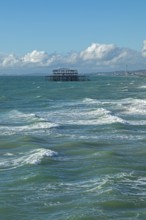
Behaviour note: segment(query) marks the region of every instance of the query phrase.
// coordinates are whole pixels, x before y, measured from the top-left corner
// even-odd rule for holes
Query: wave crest
[[[0,165],[0,169],[12,169],[26,165],[34,165],[41,164],[43,160],[44,159],[48,157],[53,157],[58,155],[58,153],[49,149],[40,148],[38,149],[32,150],[26,153],[20,153],[16,155],[9,152],[5,154],[1,160]]]

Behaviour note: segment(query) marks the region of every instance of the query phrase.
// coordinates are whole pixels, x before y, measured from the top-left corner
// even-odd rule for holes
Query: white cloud
[[[107,66],[108,65],[110,69],[111,64],[112,65],[115,65],[126,62],[126,64],[129,59],[130,63],[132,61],[132,57],[134,58],[137,53],[137,52],[130,49],[117,47],[116,45],[112,44],[96,44],[94,43],[86,49],[80,53],[80,57],[85,61],[93,61],[96,65],[100,66],[100,65],[104,66],[103,65]],[[135,60],[134,61],[135,63]]]
[[[113,51],[114,51],[115,47],[115,45],[111,44],[98,44],[94,43],[86,49],[80,53],[80,57],[84,60],[97,60],[106,59],[106,58],[108,55],[109,54]]]
[[[19,63],[19,59],[13,54],[11,54],[7,56],[2,58],[0,65],[1,64],[0,66],[5,67],[11,67],[15,66]]]
[[[48,54],[46,52],[42,51],[39,51],[35,50],[30,53],[28,53],[22,58],[22,62],[25,63],[32,63],[41,65],[45,64],[45,63],[48,59]]]
[[[44,51],[33,50],[32,52],[28,53],[23,56],[19,57],[13,54],[6,55],[0,56],[0,69],[9,69],[9,72],[12,68],[19,70],[23,69],[28,73],[31,67],[30,75],[34,69],[36,73],[38,69],[40,73],[40,68],[47,69],[52,69],[58,67],[73,67],[79,69],[79,71],[86,72],[112,70],[124,69],[125,65],[129,65],[132,68],[141,68],[146,67],[146,39],[143,44],[143,47],[141,52],[136,51],[128,48],[120,48],[113,44],[106,44],[92,43],[90,46],[79,52],[71,52],[65,55],[55,53],[53,54],[49,54]]]

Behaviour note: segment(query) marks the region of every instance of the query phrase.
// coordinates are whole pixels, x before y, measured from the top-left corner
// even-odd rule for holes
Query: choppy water
[[[146,78],[138,77],[97,76],[86,82],[47,82],[44,77],[1,77],[0,80],[0,220],[7,220],[19,219],[30,220],[90,220],[94,219],[105,220],[114,219],[118,220],[123,219],[129,220],[140,219],[146,219]]]

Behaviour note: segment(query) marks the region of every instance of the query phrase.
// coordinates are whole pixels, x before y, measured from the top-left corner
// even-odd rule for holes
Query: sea
[[[0,220],[139,220],[146,220],[146,77],[135,76],[91,75],[90,81],[66,82],[56,82],[48,81],[46,77],[42,76],[1,76],[0,79]]]

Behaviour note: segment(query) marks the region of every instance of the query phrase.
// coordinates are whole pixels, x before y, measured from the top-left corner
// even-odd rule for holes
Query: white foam
[[[56,127],[59,125],[48,121],[47,121],[43,118],[37,116],[36,114],[32,113],[23,113],[19,111],[15,110],[12,110],[12,111],[5,113],[1,115],[0,120],[1,125],[0,126],[0,134],[3,135],[11,135],[25,132],[33,132],[33,133],[38,131],[42,132],[46,132],[47,129],[49,131],[50,128]]]
[[[110,105],[110,106],[119,111],[122,112],[122,115],[146,115],[146,99],[127,98],[126,99],[116,100],[102,101],[100,104],[104,106]]]
[[[84,100],[83,98],[83,103],[89,104],[93,104],[101,102],[95,99],[87,98],[85,98]]]
[[[0,168],[3,169],[11,169],[15,168],[29,164],[35,165],[40,164],[45,157],[53,157],[58,155],[58,153],[49,149],[40,148],[38,149],[32,150],[28,152],[22,153],[17,154],[15,155],[9,152],[5,154],[3,158],[1,159],[0,164]]]
[[[134,120],[132,120],[127,122],[131,125],[142,125],[140,126],[145,125],[146,125],[146,120],[136,120],[138,121]]]
[[[146,121],[142,118],[138,120],[134,118],[127,121],[127,117],[124,119],[127,115],[134,116],[141,116],[146,115],[146,100],[132,98],[128,98],[119,100],[100,100],[89,98],[85,98],[81,102],[77,101],[67,102],[62,102],[61,106],[57,103],[53,109],[50,108],[48,112],[41,111],[35,114],[33,113],[23,113],[19,111],[15,110],[11,111],[5,115],[4,120],[2,116],[0,119],[1,124],[0,129],[1,135],[10,135],[20,133],[35,133],[50,132],[50,128],[57,127],[60,125],[100,125],[118,123],[135,125],[145,125]]]
[[[129,98],[131,99],[125,99],[121,101],[122,105],[123,105],[123,109],[125,114],[134,115],[134,114],[137,115],[145,115],[146,113],[146,100],[139,99],[135,99]]]
[[[137,88],[143,89],[146,89],[146,85],[144,85]]]
[[[10,157],[14,155],[14,154],[8,152],[3,155],[5,156],[9,156]]]
[[[13,124],[11,123],[15,124],[30,123],[36,121],[36,117],[35,114],[31,113],[23,113],[17,110],[13,110],[9,112],[5,112],[5,113],[1,115],[0,119],[0,123],[3,124],[11,124],[9,123]]]
[[[21,161],[26,164],[40,164],[43,158],[46,157],[51,157],[59,155],[57,153],[57,152],[51,150],[40,148],[41,149],[37,149],[30,152],[29,155],[22,156],[22,157],[17,160],[20,162],[21,162]]]
[[[95,120],[97,124],[104,124],[119,123],[125,123],[125,121],[121,118],[115,115],[112,115],[112,113],[110,111],[103,108],[99,108],[99,109],[91,111],[88,114],[91,116],[90,119],[93,115],[94,117],[94,122]]]
[[[35,115],[36,114],[30,113],[24,113],[17,110],[13,110],[11,111],[7,114],[7,118],[8,117],[12,119],[14,118],[14,119],[18,118],[17,119],[19,118],[22,119],[26,119],[31,120],[29,119],[34,119]]]
[[[54,123],[46,122],[40,122],[33,124],[29,125],[15,126],[0,126],[0,134],[3,135],[10,135],[25,133],[29,133],[42,132],[46,132],[48,129],[48,132],[50,128],[57,127],[58,125]]]
[[[66,124],[83,125],[100,125],[104,124],[121,123],[125,123],[125,121],[121,118],[115,115],[112,115],[112,113],[104,108],[96,108],[91,110],[89,109],[83,109],[82,111],[79,109],[71,110],[73,111],[68,110],[68,111],[66,110],[62,112],[60,110],[60,114],[54,119],[59,120],[60,123]],[[53,114],[57,115],[57,113],[55,113]]]

